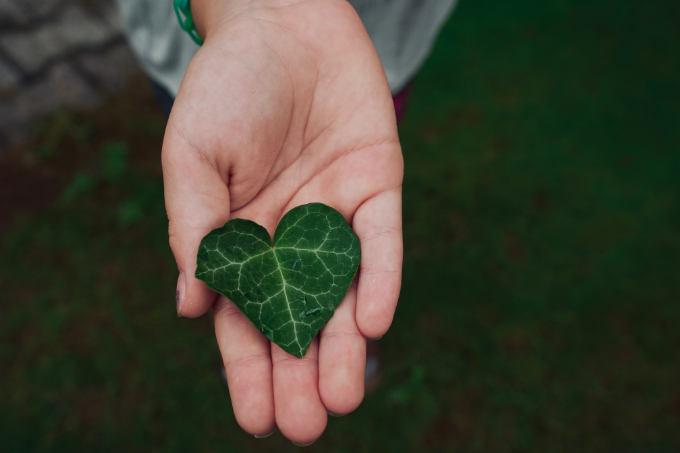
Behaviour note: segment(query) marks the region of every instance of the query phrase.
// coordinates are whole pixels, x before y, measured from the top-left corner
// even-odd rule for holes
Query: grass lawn
[[[402,295],[393,327],[379,343],[384,366],[381,385],[353,415],[330,419],[326,434],[307,450],[322,452],[677,452],[680,448],[680,99],[680,3],[668,1],[561,0],[516,2],[463,0],[440,36],[431,58],[415,80],[411,101],[400,131],[406,163],[404,190],[405,265]],[[176,318],[174,300],[176,269],[168,246],[159,155],[165,122],[142,78],[93,113],[54,112],[38,129],[34,140],[0,159],[0,375],[0,443],[2,451],[297,451],[279,434],[260,441],[242,432],[233,418],[227,388],[218,374],[220,360],[209,315],[196,320]]]

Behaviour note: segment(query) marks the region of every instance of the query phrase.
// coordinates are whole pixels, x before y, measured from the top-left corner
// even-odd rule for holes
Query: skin
[[[356,409],[363,399],[366,339],[385,335],[392,321],[400,289],[402,261],[401,194],[403,163],[391,94],[379,58],[356,12],[345,0],[312,0],[302,1],[192,0],[192,13],[205,43],[192,61],[180,88],[167,126],[162,155],[170,244],[180,271],[178,282],[178,315],[197,318],[213,307],[216,336],[224,362],[235,416],[243,430],[261,437],[277,428],[290,440],[301,445],[312,442],[324,433],[328,412],[342,416]],[[294,357],[267,340],[224,296],[217,296],[194,276],[198,246],[204,235],[234,217],[251,219],[273,232],[281,217],[292,207],[311,202],[321,202],[340,210],[361,240],[362,259],[358,276],[336,313],[312,344],[303,360]]]

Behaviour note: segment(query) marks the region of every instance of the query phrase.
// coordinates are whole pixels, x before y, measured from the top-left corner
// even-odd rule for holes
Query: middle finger
[[[273,382],[276,424],[283,435],[293,442],[300,444],[305,444],[315,441],[323,432],[327,423],[327,413],[319,395],[318,380],[318,339],[314,338],[304,357],[300,359],[286,352],[276,344],[272,343],[271,347],[273,366]]]

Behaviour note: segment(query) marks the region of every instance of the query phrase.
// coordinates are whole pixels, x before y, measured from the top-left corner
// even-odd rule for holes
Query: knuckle
[[[302,358],[297,358],[292,356],[290,357],[285,357],[274,361],[274,365],[285,368],[290,367],[307,367],[311,366],[315,367],[318,366],[318,359],[314,358],[310,358],[306,356]]]
[[[360,275],[369,276],[376,275],[393,274],[397,274],[401,272],[401,268],[392,268],[385,266],[364,266],[366,267],[361,267],[360,271]]]
[[[246,366],[255,362],[263,361],[270,362],[271,358],[269,354],[263,353],[255,354],[244,357],[242,357],[231,359],[227,358],[223,359],[224,365],[227,370],[232,370],[237,367],[241,367]]]
[[[393,225],[381,225],[373,230],[371,233],[362,238],[363,242],[368,242],[372,241],[376,239],[381,239],[386,238],[388,239],[401,238],[402,232],[401,228]]]
[[[233,303],[227,299],[220,296],[214,306],[213,311],[215,317],[223,317],[225,318],[240,317],[244,316],[240,310]]]
[[[365,337],[357,330],[340,330],[336,331],[332,331],[324,332],[322,338],[324,340],[340,338],[344,338],[365,340]]]

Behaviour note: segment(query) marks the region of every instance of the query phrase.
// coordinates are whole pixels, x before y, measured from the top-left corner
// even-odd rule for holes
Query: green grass
[[[680,450],[680,277],[680,27],[680,4],[673,2],[531,0],[523,3],[462,0],[417,80],[401,132],[406,164],[404,191],[405,262],[402,296],[393,327],[380,342],[384,369],[382,384],[354,414],[330,421],[325,435],[308,451],[605,452],[672,452]],[[295,451],[280,434],[258,441],[237,427],[218,370],[220,360],[209,316],[198,320],[178,319],[174,312],[175,267],[167,243],[159,158],[164,123],[138,80],[129,91],[87,117],[58,111],[45,124],[24,157],[10,167],[32,202],[11,207],[11,226],[2,226],[0,282],[4,302],[0,309],[0,437],[3,451]]]

